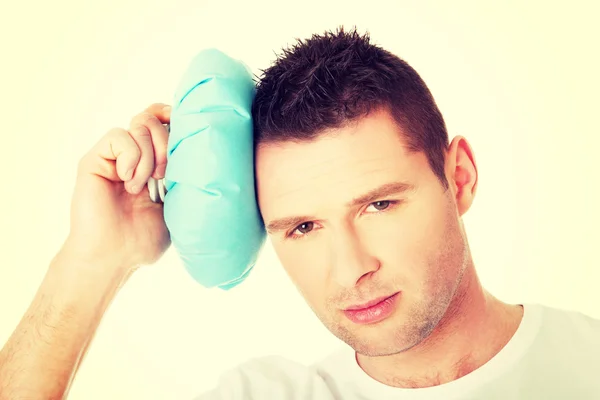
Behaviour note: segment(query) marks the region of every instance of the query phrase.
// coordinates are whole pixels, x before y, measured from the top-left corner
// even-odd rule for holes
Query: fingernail
[[[132,179],[134,171],[134,168],[133,168],[129,170],[128,170],[125,175],[125,181],[128,181]]]
[[[140,186],[136,185],[132,186],[131,187],[131,192],[134,194],[139,194],[140,188]]]
[[[166,169],[166,165],[164,164],[160,164],[162,165],[157,166],[156,170],[156,174],[159,178],[163,178],[165,175]]]
[[[170,105],[167,105],[163,107],[163,111],[166,112],[171,112],[172,108]]]

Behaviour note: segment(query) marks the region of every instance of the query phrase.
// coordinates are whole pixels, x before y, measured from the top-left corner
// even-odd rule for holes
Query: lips
[[[345,316],[354,323],[362,325],[377,323],[389,317],[395,311],[397,302],[400,292],[398,292],[391,296],[379,298],[373,300],[359,305],[355,305],[347,308],[343,311]]]
[[[365,303],[358,305],[354,305],[346,308],[345,310],[348,311],[355,311],[364,310],[376,305],[380,303],[393,296],[394,295],[390,296],[386,296],[380,297]]]

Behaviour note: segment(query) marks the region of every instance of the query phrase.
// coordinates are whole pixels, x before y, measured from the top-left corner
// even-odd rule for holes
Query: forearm
[[[53,260],[34,299],[14,332],[0,353],[0,400],[31,399],[62,399],[66,397],[72,380],[84,356],[104,313],[129,274],[121,272],[106,273],[109,271],[124,271],[109,265],[104,265],[100,262],[83,262],[63,249]]]

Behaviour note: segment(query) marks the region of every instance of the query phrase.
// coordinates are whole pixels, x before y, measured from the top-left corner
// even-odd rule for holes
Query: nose
[[[335,233],[332,238],[331,253],[331,271],[332,279],[339,285],[345,288],[353,288],[361,281],[369,277],[380,268],[380,261],[373,255],[369,252],[365,243],[357,233],[355,229],[347,228]]]

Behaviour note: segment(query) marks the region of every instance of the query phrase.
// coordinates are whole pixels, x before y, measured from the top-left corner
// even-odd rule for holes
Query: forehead
[[[409,152],[400,129],[388,113],[380,111],[360,120],[355,124],[326,133],[312,142],[300,143],[286,142],[258,147],[256,154],[256,170],[257,192],[260,208],[265,219],[278,218],[300,213],[314,213],[322,211],[327,207],[338,208],[352,199],[378,186],[392,182],[399,181],[414,183],[423,169],[424,155]]]

